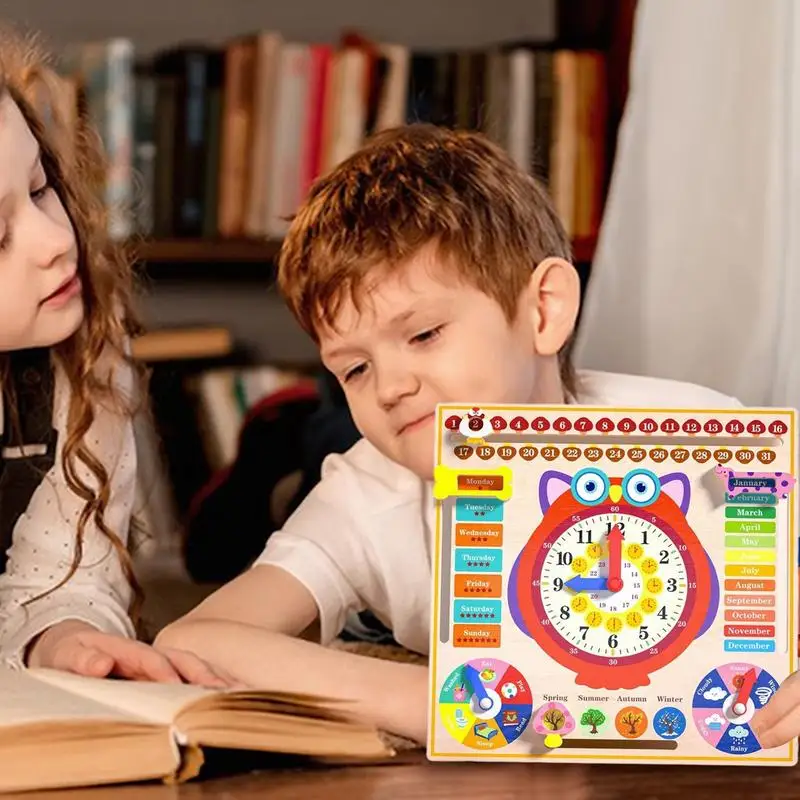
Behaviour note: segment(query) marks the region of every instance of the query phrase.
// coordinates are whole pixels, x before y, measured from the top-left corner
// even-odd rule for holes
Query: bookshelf
[[[170,361],[225,358],[233,352],[234,346],[230,330],[217,326],[176,328],[147,331],[132,342],[132,355],[137,359],[151,364]]]
[[[273,262],[279,251],[281,244],[280,240],[263,240],[242,238],[226,239],[203,238],[167,239],[146,240],[134,248],[138,258],[142,263],[193,265],[191,264],[236,262],[240,263],[267,264]]]
[[[189,267],[204,264],[242,263],[256,265],[272,265],[281,247],[281,240],[260,240],[243,238],[225,239],[183,238],[146,240],[134,246],[137,260],[144,265],[182,265]],[[573,257],[576,262],[584,263],[592,260],[596,243],[596,237],[577,238],[573,242]]]
[[[280,14],[262,3],[255,22],[232,9],[259,5],[233,0],[229,28],[198,27],[193,20],[174,19],[168,33],[153,25],[126,27],[113,26],[91,26],[93,0],[80,0],[85,21],[71,25],[69,43],[80,40],[75,31],[93,31],[86,39],[132,35],[134,50],[123,57],[139,61],[141,43],[158,40],[158,47],[145,47],[145,64],[135,64],[134,103],[148,110],[131,140],[113,147],[113,130],[100,102],[95,104],[113,153],[128,159],[133,144],[133,166],[146,189],[148,220],[134,220],[124,239],[134,257],[142,288],[142,317],[148,330],[134,344],[134,354],[151,367],[153,411],[166,457],[168,486],[179,518],[216,467],[207,450],[225,428],[228,451],[239,417],[228,409],[226,426],[214,422],[230,393],[226,384],[261,386],[258,380],[279,381],[289,367],[315,372],[319,354],[290,316],[275,287],[275,264],[286,227],[276,223],[289,217],[302,193],[293,174],[286,190],[276,184],[274,164],[298,171],[291,143],[308,140],[308,131],[274,124],[292,115],[274,112],[270,124],[260,120],[250,96],[248,141],[224,145],[225,100],[256,79],[250,71],[230,92],[216,69],[239,36],[276,31],[294,44],[308,45],[312,58],[326,56],[318,49],[325,43],[333,48],[326,70],[356,76],[384,71],[379,93],[394,103],[384,118],[490,129],[481,112],[492,92],[487,77],[500,49],[502,71],[512,59],[525,77],[512,94],[520,102],[515,121],[536,110],[536,98],[522,97],[523,90],[531,92],[540,56],[559,49],[597,51],[606,58],[607,106],[601,120],[584,111],[581,130],[568,132],[569,151],[584,150],[594,134],[605,141],[588,168],[572,166],[557,181],[562,197],[590,175],[583,201],[565,204],[582,210],[571,226],[573,257],[584,287],[589,279],[627,88],[627,68],[635,0],[509,0],[489,9],[477,0],[467,2],[495,22],[504,15],[526,17],[531,25],[505,24],[493,27],[447,16],[447,34],[429,30],[426,42],[391,21],[394,13],[369,3],[373,19],[347,19],[347,4],[336,2],[324,6],[327,18],[363,26],[364,33],[382,35],[408,52],[352,53],[346,63],[334,58],[342,42],[332,29],[324,31],[307,22],[285,23]],[[207,111],[200,146],[187,134],[190,107],[187,57],[158,59],[171,47],[193,42],[217,52],[206,63],[209,77],[200,94],[192,95]],[[341,124],[357,106],[359,135],[376,126],[382,107],[373,108],[375,93],[353,105],[360,91],[330,106],[340,132],[353,126]],[[525,141],[514,143],[515,159],[524,164],[529,153],[554,153],[545,143],[557,140],[554,105],[552,130],[527,130]],[[401,74],[400,62],[414,77],[400,87],[409,104],[387,89],[392,75]],[[504,123],[495,134],[509,141],[512,100],[500,100]],[[447,76],[448,96],[430,103],[430,92]],[[279,61],[264,69],[277,94]],[[421,2],[418,13],[403,7],[403,19],[423,18],[429,7]],[[334,141],[329,150],[337,156],[358,143]],[[583,70],[580,86],[587,87],[585,61],[571,71]],[[251,143],[272,140],[268,154]],[[254,54],[239,53],[237,69]],[[258,376],[264,367],[275,368],[275,376]],[[304,166],[302,188],[308,188],[309,168]],[[187,13],[195,11],[188,0],[178,0]],[[215,0],[199,0],[198,7],[211,8]],[[326,171],[321,151],[316,174]],[[28,6],[45,0],[14,0]],[[194,208],[190,221],[181,209]],[[555,77],[544,78],[553,90]]]

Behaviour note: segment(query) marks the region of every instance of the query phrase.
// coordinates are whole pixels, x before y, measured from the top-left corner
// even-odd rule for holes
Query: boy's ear
[[[572,334],[576,324],[580,303],[580,278],[574,266],[565,259],[558,257],[548,257],[539,263],[531,275],[528,290],[528,294],[534,332],[534,343],[537,354],[544,356],[557,355]]]

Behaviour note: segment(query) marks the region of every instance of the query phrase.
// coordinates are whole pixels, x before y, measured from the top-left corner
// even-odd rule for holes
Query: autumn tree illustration
[[[665,734],[671,736],[675,735],[675,729],[679,721],[676,713],[664,711],[659,718],[659,722],[665,729]]]
[[[629,710],[621,719],[620,722],[625,725],[627,725],[629,729],[628,734],[634,737],[637,733],[637,727],[642,719],[642,715]]]
[[[598,726],[602,725],[606,720],[605,715],[598,709],[591,708],[584,712],[579,723],[583,726],[591,726],[590,734],[598,734]]]
[[[551,730],[556,731],[560,729],[564,726],[565,720],[564,714],[558,709],[553,708],[547,711],[543,717],[543,721],[546,727]]]

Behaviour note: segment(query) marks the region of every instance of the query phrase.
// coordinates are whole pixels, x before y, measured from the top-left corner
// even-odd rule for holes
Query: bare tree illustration
[[[637,727],[642,720],[642,715],[631,711],[630,711],[621,718],[620,722],[629,727],[628,734],[634,737],[637,733]]]
[[[552,709],[547,711],[543,717],[543,721],[546,727],[547,727],[551,730],[556,731],[560,729],[564,726],[565,720],[564,714],[559,709]]]

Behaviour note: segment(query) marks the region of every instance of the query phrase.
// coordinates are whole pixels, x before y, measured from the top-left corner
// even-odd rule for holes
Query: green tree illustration
[[[584,712],[579,723],[583,726],[591,726],[590,734],[598,734],[598,726],[602,725],[606,720],[605,715],[598,709],[591,708]]]

